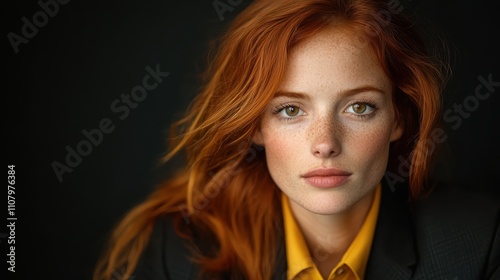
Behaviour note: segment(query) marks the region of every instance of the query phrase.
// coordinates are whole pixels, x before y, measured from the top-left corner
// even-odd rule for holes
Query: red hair
[[[394,85],[394,100],[397,120],[404,126],[405,131],[398,144],[391,147],[391,161],[399,155],[409,159],[410,165],[409,183],[412,197],[417,198],[421,193],[429,167],[430,152],[425,147],[425,141],[430,137],[439,113],[441,82],[440,68],[425,53],[422,41],[413,28],[413,24],[399,13],[402,7],[392,7],[383,1],[353,0],[311,0],[303,1],[281,0],[262,0],[253,3],[237,17],[224,37],[219,51],[209,69],[209,80],[191,107],[187,116],[173,126],[170,153],[165,157],[166,161],[178,153],[185,153],[187,161],[184,171],[171,180],[163,184],[145,201],[128,213],[115,230],[111,238],[109,247],[96,270],[94,279],[110,279],[114,270],[126,266],[125,274],[130,276],[147,242],[155,222],[159,216],[172,215],[179,235],[192,242],[188,227],[213,239],[219,249],[208,256],[200,252],[194,257],[203,274],[220,274],[230,272],[232,276],[243,276],[249,279],[270,279],[274,270],[277,235],[281,228],[280,192],[270,177],[262,151],[250,141],[259,127],[260,115],[273,97],[284,77],[290,51],[293,47],[328,26],[336,25],[348,27],[359,40],[359,44],[369,44]]]

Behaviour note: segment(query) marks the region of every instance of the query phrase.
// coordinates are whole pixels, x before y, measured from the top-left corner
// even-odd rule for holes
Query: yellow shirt
[[[354,279],[359,280],[364,279],[366,266],[369,256],[375,230],[381,198],[381,185],[379,184],[376,188],[373,200],[364,222],[358,233],[344,254],[340,261],[329,274],[328,280],[349,280]],[[309,251],[301,231],[292,213],[287,196],[283,193],[282,198],[287,264],[288,264],[287,279],[292,280],[302,279],[323,280],[321,275],[310,255]]]

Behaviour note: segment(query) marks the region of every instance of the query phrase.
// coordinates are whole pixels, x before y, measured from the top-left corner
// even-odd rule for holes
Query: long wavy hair
[[[130,211],[113,231],[108,247],[94,272],[94,280],[111,279],[114,270],[126,267],[125,274],[130,275],[135,268],[142,251],[148,243],[155,222],[160,216],[171,215],[177,232],[189,242],[194,238],[186,229],[188,225],[214,240],[217,250],[209,254],[197,253],[193,258],[204,275],[228,275],[252,279],[270,279],[274,270],[277,241],[276,232],[281,231],[280,191],[275,185],[268,172],[263,151],[250,141],[259,128],[261,114],[273,97],[284,77],[290,52],[294,46],[309,38],[328,26],[342,25],[352,31],[353,36],[357,36],[360,46],[367,45],[372,48],[384,70],[393,83],[396,118],[404,127],[403,137],[391,145],[389,166],[397,166],[397,157],[401,156],[409,161],[409,185],[411,198],[416,199],[423,193],[432,152],[427,146],[440,112],[440,92],[443,84],[442,67],[427,55],[421,38],[414,29],[414,23],[400,13],[403,7],[396,1],[360,0],[261,0],[253,3],[237,17],[222,38],[219,50],[208,70],[209,78],[185,117],[173,125],[169,152],[165,161],[180,153],[186,156],[186,165],[182,172],[163,184],[142,203]]]

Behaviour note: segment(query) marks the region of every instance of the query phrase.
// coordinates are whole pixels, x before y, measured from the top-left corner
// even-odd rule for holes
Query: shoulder
[[[500,210],[500,200],[498,196],[482,191],[460,188],[447,185],[440,185],[435,188],[432,193],[416,202],[413,208],[413,212],[416,218],[416,222],[424,222],[432,225],[434,221],[438,227],[439,224],[454,227],[465,227],[471,229],[478,227],[485,229],[490,227],[498,226],[498,221]]]
[[[190,260],[191,250],[185,240],[180,237],[176,232],[174,226],[174,219],[170,216],[164,216],[156,219],[154,227],[148,242],[141,255],[133,274],[136,279],[155,280],[178,279],[195,279],[195,264]]]
[[[497,231],[499,225],[500,205],[500,201],[499,197],[486,192],[454,187],[446,185],[441,185],[436,187],[432,193],[416,202],[412,210],[416,226],[420,225],[425,226],[427,234],[437,235],[440,233],[436,230],[444,231],[451,234],[453,232],[470,232],[471,234],[484,237],[488,233],[493,233]],[[417,232],[422,233],[423,228],[417,226]]]
[[[402,185],[395,188],[386,185],[383,189],[381,205],[369,261],[367,267],[367,274],[370,279],[500,279],[500,205],[499,198],[490,194],[467,190],[454,186],[438,185],[432,193],[409,206],[407,202],[407,186]]]
[[[500,201],[498,197],[488,193],[444,185],[440,185],[428,196],[419,200],[413,207],[412,212],[417,249],[419,253],[420,267],[425,275],[437,271],[449,270],[449,272],[466,273],[461,276],[475,277],[475,275],[492,275],[500,267],[500,229],[499,225],[500,215]]]

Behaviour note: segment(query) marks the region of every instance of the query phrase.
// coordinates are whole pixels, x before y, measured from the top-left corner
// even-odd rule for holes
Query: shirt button
[[[345,272],[345,268],[344,267],[340,267],[335,273],[337,275],[341,275]]]

